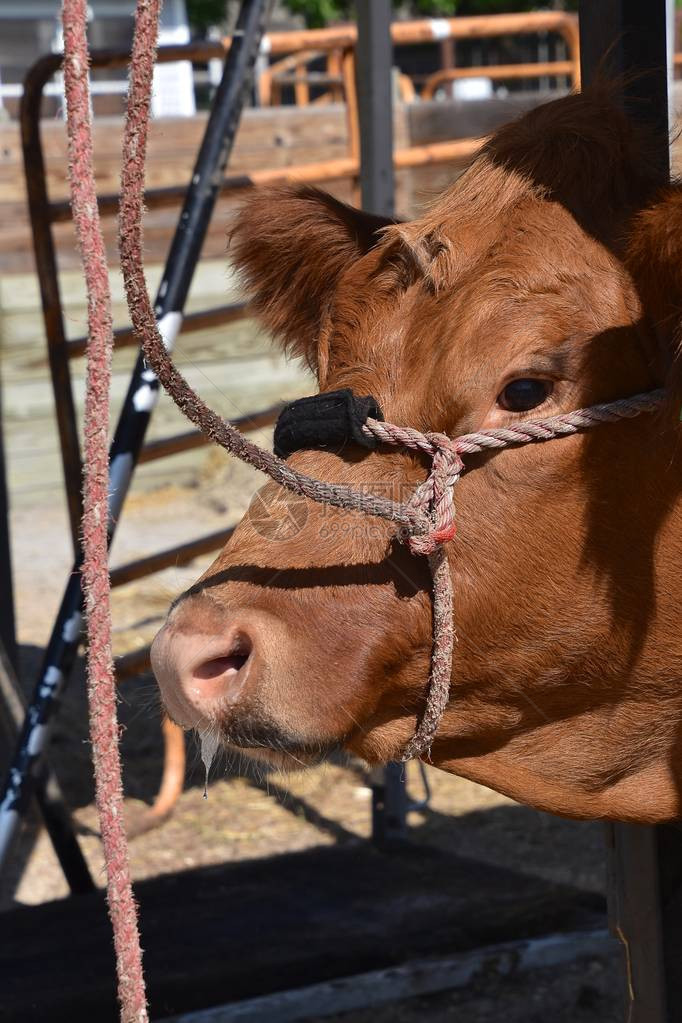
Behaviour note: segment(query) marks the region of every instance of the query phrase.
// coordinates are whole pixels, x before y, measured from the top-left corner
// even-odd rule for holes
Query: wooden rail
[[[423,87],[421,96],[425,100],[431,100],[440,87],[454,81],[482,77],[494,80],[547,77],[554,76],[566,76],[572,79],[574,68],[572,60],[513,64],[449,68],[441,70],[429,76]]]
[[[237,196],[258,187],[303,183],[321,183],[356,178],[359,172],[359,159],[353,155],[329,160],[286,167],[257,169],[250,173],[224,178],[221,195]],[[477,153],[483,143],[484,139],[460,139],[451,141],[438,142],[394,151],[394,164],[396,169],[407,169],[468,159]],[[149,190],[145,195],[146,210],[177,206],[181,202],[186,190],[184,184]],[[50,217],[53,223],[70,221],[70,203],[65,199],[51,204]],[[114,215],[118,212],[119,194],[106,194],[98,197],[98,207],[102,215]],[[245,313],[244,306],[223,307],[224,321],[242,318]],[[136,343],[129,327],[116,332],[117,345]],[[74,340],[70,355],[82,355],[84,348],[84,339]],[[203,314],[194,314],[197,322],[193,329],[204,329]],[[214,322],[219,322],[217,312]]]
[[[445,76],[439,83],[462,78],[485,76],[493,79],[534,78],[549,75],[567,75],[575,89],[580,87],[580,63],[578,21],[574,14],[558,11],[536,12],[452,18],[438,18],[394,22],[392,26],[393,45],[406,45],[455,39],[493,38],[508,35],[524,35],[550,31],[562,36],[568,51],[568,60],[560,61],[453,69],[436,73]],[[265,36],[263,47],[265,51],[274,55],[287,54],[261,74],[259,82],[259,96],[261,104],[266,105],[281,101],[281,84],[293,84],[297,106],[310,103],[310,81],[304,73],[305,65],[326,54],[326,79],[332,87],[331,98],[339,98],[342,85],[347,85],[347,77],[341,73],[344,57],[349,52],[353,55],[357,39],[357,27],[349,24],[329,29],[274,33]],[[436,87],[429,78],[423,94],[424,98],[431,98]],[[232,37],[226,37],[223,42],[228,45]]]
[[[331,87],[330,99],[341,93],[345,96],[348,139],[348,158],[303,167],[252,172],[245,187],[291,181],[309,181],[322,182],[356,177],[358,173],[360,146],[356,83],[355,50],[357,42],[357,25],[348,24],[324,29],[272,33],[263,37],[264,52],[283,57],[261,75],[259,90],[261,103],[268,104],[282,97],[278,76],[291,77],[297,105],[310,103],[310,84],[303,72],[308,62],[326,55],[326,73],[322,76]],[[429,100],[438,88],[449,81],[484,76],[495,80],[543,77],[547,75],[567,76],[575,89],[580,88],[580,55],[578,21],[576,15],[561,11],[536,12],[453,18],[437,18],[393,22],[391,29],[393,45],[406,45],[455,39],[478,39],[514,35],[555,32],[564,39],[568,54],[568,60],[443,70],[428,79],[422,96]],[[474,154],[480,145],[479,140],[469,139],[395,152],[395,165],[397,169],[466,158]],[[403,77],[400,90],[404,96],[410,95]],[[222,40],[226,47],[231,43],[231,36]]]
[[[571,52],[579,59],[578,21],[576,15],[560,11],[541,11],[537,12],[446,18],[436,18],[394,22],[391,30],[394,45],[405,45],[429,42],[438,42],[448,38],[459,39],[476,39],[554,31],[564,38]],[[331,28],[269,33],[263,38],[263,50],[274,55],[284,55],[306,50],[325,51],[354,48],[357,41],[357,29],[354,23]],[[230,43],[231,37],[227,36],[223,41],[226,46]],[[579,67],[576,72],[579,78]]]
[[[561,61],[450,69],[428,79],[423,94],[424,99],[431,98],[438,87],[448,81],[483,76],[497,80],[542,77],[546,75],[566,75],[574,88],[580,88],[580,63],[578,21],[575,15],[560,10],[524,13],[450,18],[436,18],[392,23],[393,45],[406,45],[455,39],[477,39],[529,34],[552,31],[561,36],[566,44],[569,59]],[[344,65],[350,54],[350,64],[354,64],[354,51],[357,40],[357,27],[350,24],[327,29],[272,33],[265,37],[263,47],[265,51],[274,55],[287,55],[260,74],[258,88],[261,105],[268,105],[281,102],[281,85],[293,84],[296,105],[307,105],[310,101],[310,87],[314,80],[304,71],[310,62],[326,55],[326,70],[320,80],[331,86],[331,91],[318,98],[317,102],[338,99],[345,93],[347,103],[351,106],[352,98]],[[226,47],[232,38],[228,36],[223,41]]]

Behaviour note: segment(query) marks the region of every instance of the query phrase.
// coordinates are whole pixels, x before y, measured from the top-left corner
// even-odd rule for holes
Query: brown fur
[[[583,435],[471,459],[456,492],[458,535],[448,548],[455,589],[456,646],[450,702],[433,748],[433,762],[539,807],[562,814],[653,821],[679,816],[682,779],[682,516],[677,353],[682,301],[682,192],[674,186],[655,196],[646,171],[646,146],[603,94],[585,94],[547,104],[497,133],[465,175],[416,223],[384,225],[308,188],[258,194],[243,211],[233,236],[233,252],[266,324],[318,371],[322,389],[346,386],[379,399],[388,420],[452,435],[513,420],[496,401],[509,379],[531,375],[552,381],[554,390],[543,406],[526,415],[547,415],[667,384],[676,400],[664,414],[597,428]],[[245,630],[258,621],[262,638],[244,694],[220,717],[224,738],[236,745],[277,747],[300,760],[338,743],[374,762],[398,756],[423,705],[431,642],[431,614],[426,567],[393,541],[386,523],[311,505],[303,528],[288,540],[266,542],[248,514],[213,566],[172,613],[159,646],[176,634],[217,633],[229,620]],[[406,453],[309,452],[294,454],[291,463],[315,476],[404,497],[424,477],[424,464]]]

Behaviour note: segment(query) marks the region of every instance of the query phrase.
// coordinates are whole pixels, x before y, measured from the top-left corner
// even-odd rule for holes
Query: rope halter
[[[137,296],[137,303],[129,306],[136,333],[140,336],[147,361],[179,408],[207,437],[293,493],[323,504],[376,516],[399,523],[398,539],[406,543],[413,554],[427,556],[433,582],[433,638],[431,666],[424,706],[414,734],[401,754],[401,761],[429,755],[438,726],[449,699],[455,638],[452,581],[445,546],[455,535],[453,489],[464,469],[462,455],[561,438],[603,423],[610,423],[660,409],[666,398],[664,390],[656,390],[546,418],[522,421],[506,428],[484,430],[451,438],[439,433],[425,433],[368,416],[360,426],[353,425],[352,441],[370,449],[381,443],[421,452],[432,460],[428,476],[406,503],[394,502],[386,498],[318,480],[296,470],[283,459],[247,440],[236,427],[213,412],[192,389],[173,363],[164,346],[150,308],[148,314],[140,297],[147,292],[136,284],[136,264],[126,257],[122,262],[124,277]],[[299,400],[305,402],[329,398],[329,393]],[[282,414],[297,405],[294,401]],[[275,432],[275,452],[279,449]],[[122,238],[122,253],[127,251]]]
[[[274,433],[275,453],[287,456],[298,450],[319,447],[341,449],[350,442],[373,450],[378,442],[417,451],[431,458],[430,472],[404,505],[393,505],[393,513],[380,510],[374,513],[404,521],[397,535],[413,554],[427,556],[433,579],[434,637],[426,703],[415,733],[403,752],[402,760],[428,754],[450,693],[454,639],[452,580],[444,547],[456,534],[453,495],[454,487],[465,468],[461,455],[567,436],[593,426],[656,410],[664,401],[664,392],[659,390],[542,419],[521,421],[510,427],[486,430],[451,438],[441,433],[427,433],[385,422],[380,408],[373,396],[357,397],[349,388],[305,398],[289,403],[281,413]],[[315,500],[365,510],[355,502],[361,495],[349,488],[336,488],[335,501],[328,502],[323,494],[328,484],[316,483],[287,467],[295,479],[313,484],[305,492]]]

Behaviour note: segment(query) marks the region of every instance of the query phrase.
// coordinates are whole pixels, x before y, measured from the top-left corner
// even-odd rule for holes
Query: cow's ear
[[[241,207],[230,237],[230,256],[242,276],[246,292],[257,314],[290,352],[303,357],[315,372],[318,368],[318,337],[340,276],[349,265],[370,250],[380,238],[379,232],[393,221],[359,211],[316,189],[304,186],[260,190]]]
[[[652,325],[656,339],[655,356],[660,375],[676,394],[682,385],[682,185],[673,185],[659,193],[657,200],[634,216],[630,227],[626,255],[626,262],[639,293],[646,318]]]

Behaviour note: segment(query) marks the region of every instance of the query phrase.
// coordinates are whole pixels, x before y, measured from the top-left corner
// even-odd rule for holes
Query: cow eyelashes
[[[551,381],[545,379],[529,378],[519,378],[509,382],[497,397],[497,404],[506,411],[519,413],[528,411],[544,403],[552,392],[553,386]]]

